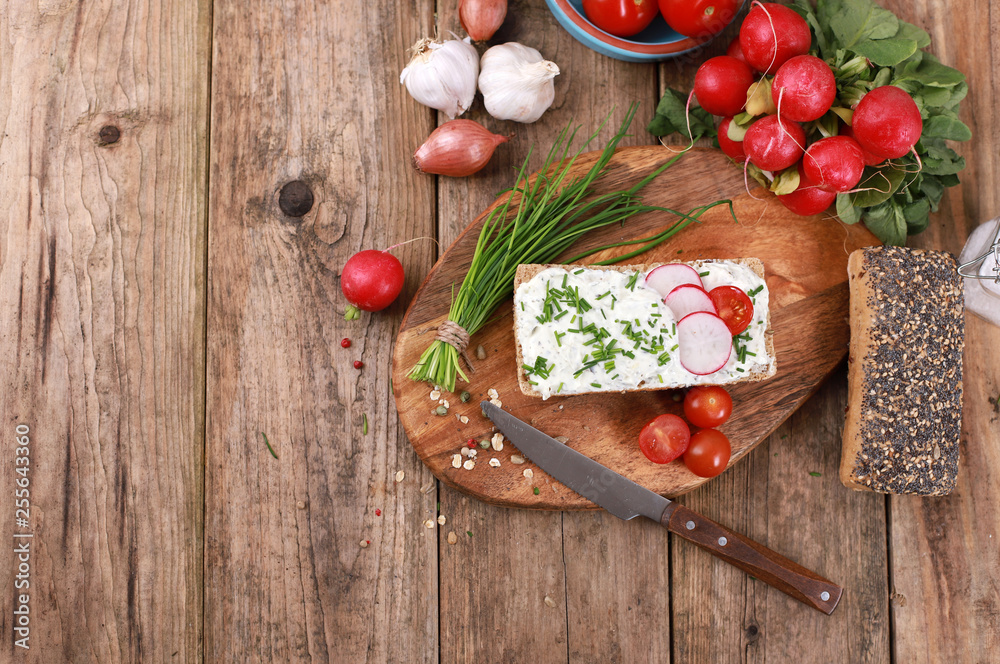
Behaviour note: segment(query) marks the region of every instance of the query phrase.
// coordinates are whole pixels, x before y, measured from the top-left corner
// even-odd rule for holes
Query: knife
[[[669,530],[803,603],[829,615],[838,604],[844,589],[767,548],[691,510],[641,486],[534,428],[488,401],[482,401],[481,405],[484,412],[495,425],[520,451],[552,476],[579,494],[623,520],[629,520],[640,515],[650,518]]]

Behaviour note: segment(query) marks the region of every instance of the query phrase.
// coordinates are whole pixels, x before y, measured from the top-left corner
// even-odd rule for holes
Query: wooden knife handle
[[[674,503],[661,516],[661,524],[670,531],[688,540],[792,597],[828,615],[834,611],[841,597],[843,589],[809,570],[787,559],[766,547],[726,528],[711,520],[681,505]]]

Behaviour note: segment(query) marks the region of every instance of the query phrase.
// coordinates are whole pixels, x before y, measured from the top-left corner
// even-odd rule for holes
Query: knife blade
[[[533,427],[488,401],[480,403],[484,413],[513,444],[543,470],[568,487],[621,519],[629,520],[641,515],[656,521],[669,530],[809,606],[830,615],[838,604],[844,589],[837,585],[760,544],[717,523],[628,479]]]

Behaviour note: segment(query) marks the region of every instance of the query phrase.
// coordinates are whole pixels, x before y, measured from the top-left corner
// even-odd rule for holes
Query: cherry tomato
[[[639,33],[649,25],[658,13],[656,0],[583,0],[583,9],[588,19],[604,31],[619,37],[628,37]]]
[[[723,30],[735,17],[740,4],[739,0],[659,0],[660,11],[669,26],[679,33],[685,36],[702,38],[717,34]]]
[[[659,464],[666,464],[681,456],[688,448],[691,437],[690,430],[686,422],[677,415],[669,414],[664,414],[655,418],[646,425],[639,434],[639,441],[640,449],[649,460]]]
[[[733,336],[742,333],[749,325],[753,318],[754,310],[752,301],[747,294],[737,287],[729,285],[715,287],[709,292],[709,296],[716,308],[718,315],[723,319]]]
[[[689,390],[684,399],[684,413],[689,422],[695,426],[706,429],[717,427],[728,420],[733,410],[733,402],[728,392],[720,386],[695,386]]]
[[[731,454],[731,446],[727,436],[715,429],[703,429],[698,431],[691,436],[689,446],[684,454],[683,460],[689,470],[700,477],[709,478],[719,474],[727,467]]]

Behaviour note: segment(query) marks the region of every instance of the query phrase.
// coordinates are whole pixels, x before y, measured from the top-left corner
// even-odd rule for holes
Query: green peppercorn
[[[471,394],[467,391],[463,391],[460,396],[460,398],[461,402],[465,403],[469,402],[471,398]]]
[[[443,405],[439,405],[434,411],[437,415],[442,416],[446,415],[448,413],[448,409]]]

